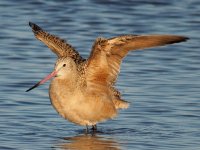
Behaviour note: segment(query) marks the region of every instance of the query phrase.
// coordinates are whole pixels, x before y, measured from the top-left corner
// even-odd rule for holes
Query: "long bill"
[[[53,77],[56,76],[56,75],[58,71],[54,71],[48,75],[43,79],[30,88],[27,90],[25,91],[27,92],[35,88],[44,83]]]

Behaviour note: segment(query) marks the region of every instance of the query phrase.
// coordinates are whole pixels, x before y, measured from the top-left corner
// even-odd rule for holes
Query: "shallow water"
[[[38,0],[33,2],[22,0],[17,1],[13,0],[0,0],[0,65],[1,69],[0,76],[0,149],[117,149],[129,149],[150,150],[158,149],[167,150],[171,149],[178,150],[196,150],[200,148],[200,63],[200,54],[199,49],[200,34],[199,30],[200,18],[200,2],[197,0],[168,1],[146,0],[141,1],[137,0],[120,1],[116,0],[103,0],[52,1]],[[84,134],[84,128],[70,123],[59,117],[50,104],[48,96],[48,83],[40,87],[29,93],[25,92],[28,88],[47,74],[52,71],[56,57],[40,42],[35,39],[28,25],[28,20],[38,24],[46,30],[68,40],[84,57],[88,56],[94,39],[99,36],[107,37],[111,37],[122,34],[140,34],[159,33],[184,35],[191,38],[188,42],[141,51],[136,51],[129,54],[124,61],[118,81],[117,86],[122,92],[124,99],[132,103],[129,109],[121,111],[118,117],[112,120],[99,124],[97,134]]]

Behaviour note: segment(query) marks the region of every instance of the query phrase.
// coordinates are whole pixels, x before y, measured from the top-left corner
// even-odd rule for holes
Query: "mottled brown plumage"
[[[46,32],[41,28],[37,25],[33,23],[29,22],[30,27],[31,27],[33,32],[34,32],[36,38],[41,41],[51,49],[59,58],[62,57],[70,57],[74,59],[76,63],[80,63],[84,61],[85,61],[73,47],[64,40],[54,35],[52,35]]]
[[[40,40],[50,48],[58,57],[54,71],[44,79],[28,90],[28,91],[43,83],[52,77],[55,76],[50,85],[49,93],[52,105],[62,117],[74,123],[81,125],[91,125],[94,127],[99,122],[115,117],[119,108],[127,108],[129,104],[127,101],[121,99],[121,93],[114,87],[120,70],[120,66],[123,59],[128,53],[129,51],[134,50],[142,49],[176,43],[185,41],[189,38],[183,36],[171,35],[128,35],[120,36],[108,39],[102,38],[97,38],[92,48],[91,54],[88,59],[82,58],[76,50],[69,44],[63,40],[42,30],[43,29],[33,23],[29,23],[34,33],[36,38]]]

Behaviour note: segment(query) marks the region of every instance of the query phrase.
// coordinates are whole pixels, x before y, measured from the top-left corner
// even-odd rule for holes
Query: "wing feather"
[[[86,76],[87,83],[100,84],[105,86],[112,85],[116,82],[117,77],[120,70],[120,66],[123,59],[128,53],[129,51],[134,50],[142,49],[170,44],[182,42],[187,40],[188,38],[183,36],[171,35],[143,35],[139,36],[135,35],[127,35],[123,36],[120,36],[108,39],[98,38],[94,43],[90,57],[88,59],[87,74],[87,78]],[[101,80],[98,82],[96,81]]]
[[[35,24],[31,22],[29,22],[30,27],[31,27],[33,32],[34,32],[36,38],[41,41],[46,45],[59,57],[70,57],[74,59],[76,63],[79,63],[84,61],[84,60],[74,48],[64,40],[54,35],[52,35],[42,29],[42,28]]]

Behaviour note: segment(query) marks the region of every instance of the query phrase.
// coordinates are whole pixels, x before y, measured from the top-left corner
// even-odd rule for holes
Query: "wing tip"
[[[160,42],[165,45],[166,44],[172,44],[176,43],[185,42],[190,39],[189,37],[176,35],[166,35],[166,39],[164,38],[163,37],[163,42],[164,43]]]
[[[41,30],[43,29],[34,23],[29,21],[29,25],[32,29],[33,32],[36,33]]]
[[[180,36],[180,40],[181,38],[180,42],[184,42],[190,39],[189,37],[184,36]]]

